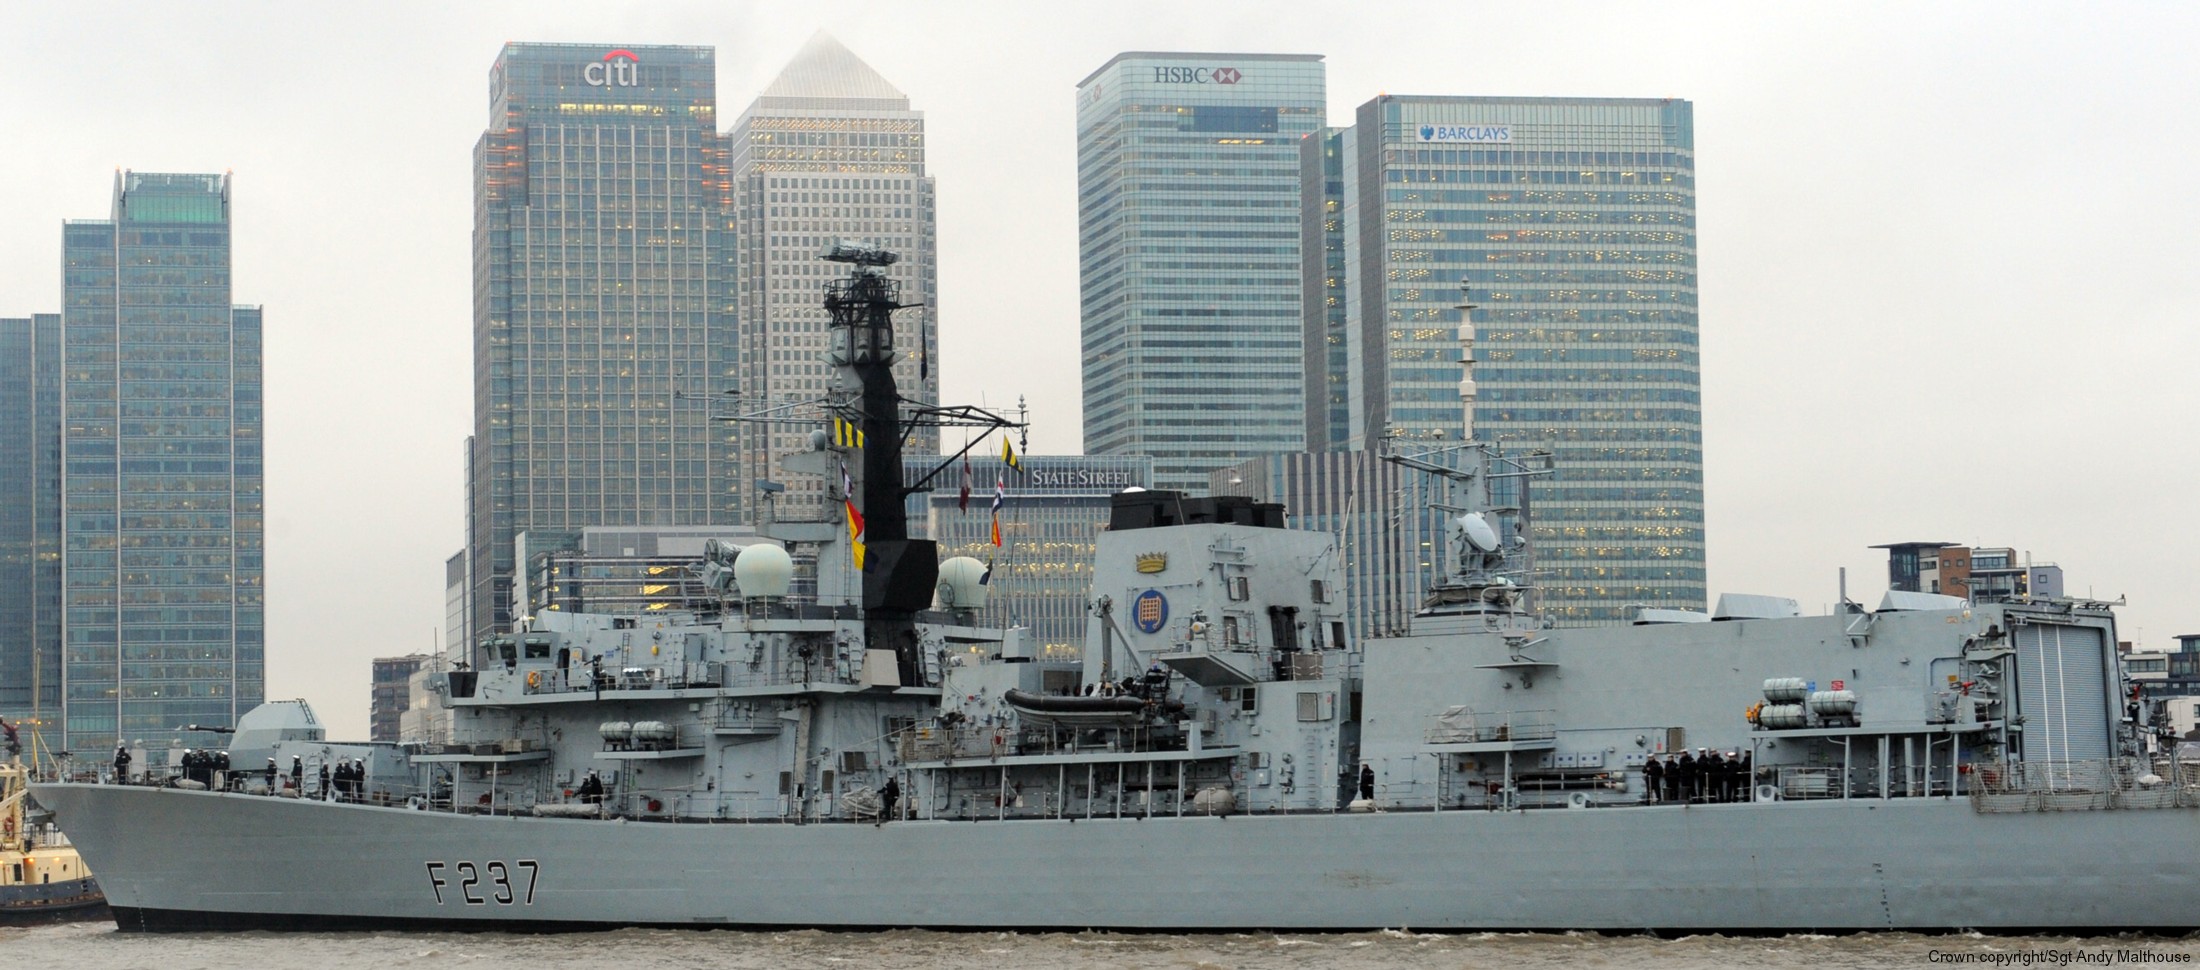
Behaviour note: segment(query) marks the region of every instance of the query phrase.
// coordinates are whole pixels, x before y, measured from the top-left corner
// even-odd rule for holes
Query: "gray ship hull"
[[[690,824],[472,816],[148,788],[49,784],[36,791],[83,847],[124,930],[395,927],[549,930],[623,926],[1001,929],[1274,930],[1553,930],[1766,932],[1959,929],[2190,930],[2200,924],[2200,811],[1977,813],[1966,800],[1898,799],[1649,807],[1185,818],[898,822],[890,824]]]

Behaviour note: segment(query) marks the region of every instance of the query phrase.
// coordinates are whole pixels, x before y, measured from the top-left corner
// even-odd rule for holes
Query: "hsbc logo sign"
[[[1242,77],[1241,71],[1233,67],[1154,67],[1153,83],[1186,84],[1219,84],[1230,85],[1238,83]]]
[[[629,87],[638,86],[638,57],[629,50],[619,49],[605,54],[601,61],[586,65],[581,73],[584,82],[595,87]]]

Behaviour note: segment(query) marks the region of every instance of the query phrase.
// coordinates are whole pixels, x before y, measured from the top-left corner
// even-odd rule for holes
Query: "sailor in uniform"
[[[113,762],[116,784],[127,784],[132,757],[125,744],[118,743]]]
[[[1653,755],[1646,760],[1643,770],[1646,803],[1658,803],[1661,799],[1661,792],[1665,771],[1663,764]]]
[[[890,777],[881,791],[882,807],[879,824],[881,825],[894,817],[895,808],[900,797],[900,789],[897,780]]]
[[[1693,801],[1697,795],[1698,775],[1696,760],[1691,752],[1683,750],[1679,756],[1676,766],[1679,780],[1679,800],[1684,803]]]
[[[1360,799],[1372,801],[1375,791],[1375,774],[1371,765],[1363,764],[1359,776],[1359,787]]]
[[[1716,751],[1709,751],[1699,758],[1698,767],[1704,779],[1704,800],[1708,802],[1726,802],[1729,785],[1724,758]]]

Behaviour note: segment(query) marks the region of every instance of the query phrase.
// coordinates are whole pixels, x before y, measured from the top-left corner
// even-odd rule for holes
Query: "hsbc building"
[[[1127,51],[1099,67],[1076,86],[1081,240],[1084,439],[1090,455],[1151,455],[1155,486],[1203,494],[1211,471],[1255,456],[1304,450],[1302,353],[1299,324],[1298,143],[1325,125],[1325,71],[1321,55]]]

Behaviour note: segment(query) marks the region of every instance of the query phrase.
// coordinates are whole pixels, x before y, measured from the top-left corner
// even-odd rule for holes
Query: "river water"
[[[2200,938],[2094,938],[1887,934],[1764,938],[1690,937],[1677,939],[1579,934],[1244,934],[1178,935],[958,933],[907,931],[876,933],[686,931],[639,930],[569,935],[366,933],[123,935],[104,922],[0,929],[0,967],[28,970],[228,970],[232,968],[314,968],[320,970],[407,968],[645,970],[649,968],[824,968],[900,970],[904,968],[1255,968],[1342,970],[1413,967],[1505,970],[1635,968],[1682,970],[1807,967],[1816,970],[1900,966],[2013,967],[2200,967]]]

